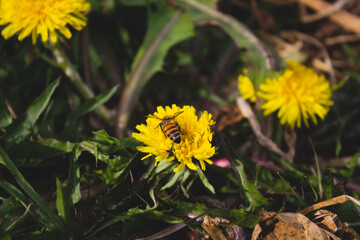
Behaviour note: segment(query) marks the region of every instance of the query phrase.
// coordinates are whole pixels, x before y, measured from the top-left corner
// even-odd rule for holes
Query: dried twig
[[[205,216],[202,224],[201,225],[212,238],[212,239],[217,240],[225,240],[227,239],[217,225],[217,223],[216,219],[213,219],[208,216]]]
[[[264,146],[266,148],[271,151],[276,153],[291,163],[293,161],[292,157],[292,153],[288,154],[284,152],[269,138],[262,133],[260,125],[257,119],[248,102],[246,102],[243,98],[239,97],[238,97],[236,101],[239,108],[245,118],[247,118],[258,141],[260,145]]]
[[[336,23],[343,27],[344,29],[360,34],[360,18],[343,10],[339,10],[329,16],[330,20],[331,20]],[[324,9],[326,9],[332,5],[327,2],[322,0],[297,0],[301,3],[315,10],[316,11],[320,11]]]
[[[295,155],[296,143],[297,137],[296,132],[295,130],[290,128],[286,128],[284,132],[284,138],[289,150],[288,151],[286,154],[288,159],[293,159]]]
[[[186,227],[186,224],[182,223],[176,223],[178,224],[174,224],[160,231],[153,235],[146,237],[142,238],[138,238],[135,240],[153,240],[162,238],[168,236],[173,233],[180,230],[185,227]]]
[[[348,42],[353,42],[360,41],[360,35],[341,35],[339,36],[331,37],[327,38],[324,40],[324,44],[327,46],[331,46],[337,44],[342,44]]]
[[[299,212],[300,213],[305,215],[306,214],[313,211],[330,206],[337,204],[344,203],[348,201],[351,201],[355,204],[359,206],[360,206],[360,201],[350,196],[346,195],[342,195],[337,197],[323,201],[319,203],[313,205],[307,208],[306,208]]]
[[[304,23],[308,23],[316,21],[329,16],[338,11],[346,4],[347,4],[349,0],[338,0],[338,1],[324,9],[325,10],[320,10],[320,11],[314,14],[301,16],[300,20]],[[299,1],[302,2],[301,0]]]

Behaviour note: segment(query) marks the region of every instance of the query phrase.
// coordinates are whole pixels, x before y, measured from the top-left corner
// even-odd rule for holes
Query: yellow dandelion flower
[[[6,39],[7,39],[19,32],[18,40],[20,41],[31,34],[33,44],[35,44],[37,36],[39,33],[43,42],[48,41],[49,35],[52,42],[57,42],[56,32],[59,32],[69,39],[72,36],[70,31],[66,25],[69,24],[77,30],[81,30],[88,23],[84,13],[90,9],[90,3],[86,2],[86,0],[0,0],[0,25],[7,25],[3,30],[1,34]]]
[[[183,170],[185,166],[192,170],[198,170],[197,166],[193,163],[193,159],[197,159],[200,163],[201,169],[205,171],[205,162],[212,165],[212,162],[209,158],[215,154],[215,148],[211,144],[213,133],[210,128],[215,123],[212,119],[211,114],[206,111],[203,112],[199,119],[196,115],[196,110],[191,106],[185,106],[181,108],[173,104],[171,107],[167,106],[164,108],[159,106],[154,114],[149,116],[146,121],[146,125],[143,124],[135,126],[139,133],[133,133],[132,136],[146,145],[144,146],[137,146],[138,150],[147,154],[142,160],[151,156],[155,156],[155,167],[159,161],[167,159],[168,162],[177,159],[180,163],[174,170],[174,172],[179,172]],[[160,124],[165,117],[169,117],[173,118],[174,116],[180,131],[180,139],[178,144],[165,135],[162,129],[166,129],[165,125],[161,128]],[[171,124],[175,124],[173,121]]]
[[[264,111],[264,115],[268,115],[278,110],[278,116],[282,125],[289,125],[292,129],[296,125],[299,129],[301,126],[301,120],[303,120],[306,126],[309,127],[308,119],[311,119],[315,125],[317,121],[316,115],[323,120],[328,112],[330,106],[334,104],[331,100],[332,93],[329,82],[325,78],[323,75],[318,75],[314,70],[294,61],[287,61],[287,65],[288,67],[281,76],[276,79],[266,79],[265,83],[260,85],[260,90],[257,94],[266,101],[261,107]]]
[[[256,102],[257,97],[256,96],[256,92],[253,84],[248,76],[243,75],[239,75],[238,80],[238,86],[240,93],[243,98],[248,100],[252,102]]]

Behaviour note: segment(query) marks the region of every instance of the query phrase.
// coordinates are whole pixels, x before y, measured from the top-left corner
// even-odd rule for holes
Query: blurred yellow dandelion
[[[212,119],[211,114],[206,111],[203,112],[199,119],[196,115],[196,110],[191,106],[185,106],[181,108],[173,104],[171,107],[167,106],[164,108],[159,106],[154,114],[149,116],[146,121],[146,125],[143,124],[135,126],[139,133],[133,133],[132,136],[146,145],[144,146],[137,146],[138,150],[147,154],[142,160],[151,156],[155,156],[155,167],[159,161],[167,159],[168,162],[177,159],[180,163],[174,170],[174,172],[179,172],[183,170],[185,166],[192,170],[198,170],[197,166],[193,162],[194,159],[198,160],[203,171],[205,169],[205,162],[212,165],[212,162],[209,158],[215,154],[215,147],[211,145],[213,134],[210,127],[215,123]],[[176,116],[176,121],[179,127],[181,140],[180,143],[176,143],[172,140],[162,131],[162,127],[160,126],[161,120],[169,116],[171,117]]]
[[[36,44],[37,34],[41,35],[42,42],[48,41],[49,35],[52,42],[57,42],[57,37],[56,32],[59,32],[69,39],[72,36],[70,31],[66,25],[69,24],[77,30],[81,30],[86,25],[87,21],[85,14],[90,8],[90,3],[86,2],[86,0],[0,0],[0,25],[7,25],[2,31],[2,36],[7,39],[19,32],[18,40],[20,41],[31,34],[33,44]]]
[[[287,68],[282,75],[275,79],[266,79],[264,84],[260,84],[260,91],[258,92],[258,96],[264,99],[265,103],[261,106],[264,111],[264,115],[268,115],[278,110],[278,114],[281,124],[288,125],[292,128],[296,125],[299,129],[301,126],[301,121],[303,120],[306,126],[309,127],[309,117],[315,125],[317,121],[316,115],[323,120],[328,112],[330,106],[334,104],[331,100],[332,93],[329,82],[325,78],[323,75],[318,75],[314,70],[294,61],[287,61]]]
[[[243,98],[252,102],[256,102],[257,97],[256,96],[256,92],[253,84],[248,76],[244,75],[239,75],[238,80],[238,86],[240,93]]]

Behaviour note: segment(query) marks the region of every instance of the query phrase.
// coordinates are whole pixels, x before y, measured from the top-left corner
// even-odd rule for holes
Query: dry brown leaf
[[[276,239],[280,240],[291,239],[313,239],[315,240],[320,239],[347,240],[355,240],[360,239],[359,235],[346,223],[341,222],[338,218],[337,215],[326,210],[319,210],[318,209],[351,201],[360,206],[360,201],[348,195],[343,195],[313,205],[297,213],[281,213],[261,211],[259,222],[255,227],[252,236],[252,240],[260,239],[260,235],[265,240],[271,240]],[[312,221],[310,219],[303,215],[312,212],[318,210],[313,216]]]
[[[343,223],[338,219],[337,215],[333,213],[323,209],[319,210],[318,209],[330,206],[337,204],[346,203],[344,202],[350,201],[359,206],[360,206],[360,201],[350,196],[346,195],[342,195],[313,205],[299,212],[305,214],[318,210],[319,211],[315,212],[313,221],[320,227],[333,234],[339,237],[339,239],[347,239],[351,240],[356,239],[360,239],[359,235],[350,227],[347,222]]]
[[[360,35],[360,18],[347,12],[343,10],[340,10],[331,14],[329,17],[332,21],[342,26],[343,28],[356,33]],[[331,6],[331,4],[325,1],[321,0],[297,0],[301,3],[302,3],[316,11],[321,11]]]
[[[239,109],[234,105],[229,105],[229,106],[222,108],[217,112],[214,113],[213,116],[216,122],[216,129],[217,131],[221,131],[227,127],[233,125],[233,124],[241,121],[244,117],[241,113]]]
[[[257,33],[260,38],[265,42],[266,42],[272,46],[280,57],[284,59],[289,59],[294,60],[301,63],[305,61],[308,57],[306,52],[302,51],[303,45],[304,45],[302,40],[298,39],[295,38],[290,40],[285,38],[282,38],[281,35],[272,35],[266,32],[262,31],[258,31]]]
[[[204,219],[202,224],[201,225],[212,238],[212,239],[217,240],[227,240],[227,239],[222,232],[218,226],[217,227],[218,223],[216,220],[217,219],[212,219],[212,218],[208,216],[204,216]]]
[[[328,7],[314,14],[309,15],[305,15],[301,17],[302,22],[307,23],[313,22],[329,16],[334,13],[340,10],[342,10],[340,9],[350,1],[348,0],[337,0],[336,2],[332,4]]]
[[[347,201],[351,201],[355,204],[359,206],[360,206],[360,201],[350,196],[346,195],[343,195],[336,197],[313,205],[300,211],[300,213],[304,214],[326,207],[347,202]]]
[[[329,211],[322,209],[315,212],[313,221],[320,227],[334,234],[342,239],[347,239],[351,240],[360,239],[360,238],[356,232],[350,227],[348,223],[342,223],[337,216],[337,215]]]
[[[330,239],[324,231],[314,223],[305,216],[301,214],[297,213],[281,213],[261,211],[260,214],[260,219],[258,224],[256,225],[252,235],[252,240],[260,239],[259,238],[261,235],[263,240],[281,240],[292,239],[315,240],[328,240]]]

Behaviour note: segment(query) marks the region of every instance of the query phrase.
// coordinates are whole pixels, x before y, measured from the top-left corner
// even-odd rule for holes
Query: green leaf
[[[250,183],[247,178],[245,171],[243,162],[245,162],[235,151],[232,147],[231,144],[225,136],[219,135],[222,142],[222,146],[226,156],[230,162],[231,166],[235,173],[237,178],[241,193],[247,203],[247,210],[255,210],[259,208],[267,206],[268,202],[257,189],[256,180],[255,183]]]
[[[102,225],[93,230],[89,236],[89,238],[91,238],[106,228],[121,221],[127,221],[131,219],[135,216],[147,213],[155,210],[151,209],[146,209],[144,210],[137,207],[133,208],[132,208],[113,218]]]
[[[165,4],[164,4],[155,12],[150,12],[150,15],[148,23],[148,29],[143,43],[139,49],[132,65],[132,71],[139,70],[138,68],[147,60],[145,67],[142,71],[144,83],[148,79],[155,73],[162,70],[162,66],[166,55],[170,48],[176,44],[194,35],[193,25],[189,17],[185,14],[175,10],[171,7]],[[175,21],[169,26],[170,21]],[[152,55],[148,56],[148,55],[150,50]],[[139,86],[143,86],[143,81]]]
[[[6,142],[5,144],[5,148],[11,147],[25,139],[31,134],[33,126],[34,126],[37,120],[48,104],[52,95],[59,84],[61,80],[57,79],[46,88],[35,100],[28,108],[26,112],[24,117],[19,121],[15,121],[12,125],[10,125],[8,130],[5,135]]]
[[[331,174],[329,177],[328,175],[327,181],[324,187],[324,195],[325,193],[324,199],[330,199],[337,196],[341,195],[341,192],[337,190],[334,177]],[[316,198],[314,202],[316,202],[317,199]]]
[[[249,61],[249,65],[253,65],[253,66],[257,71],[257,76],[264,76],[265,70],[270,68],[270,64],[267,58],[267,51],[264,45],[260,41],[245,25],[241,23],[231,16],[223,13],[219,11],[215,8],[216,5],[213,0],[206,0],[202,1],[192,0],[178,0],[177,4],[187,10],[187,12],[195,23],[203,25],[204,23],[213,24],[215,23],[229,35],[233,40],[239,48],[246,48],[247,50],[246,56]],[[260,80],[254,79],[256,86],[258,81],[263,81],[263,77],[257,77]]]
[[[119,131],[123,131],[127,123],[131,111],[139,96],[147,82],[155,73],[162,70],[165,57],[170,48],[176,44],[194,35],[194,25],[186,13],[179,10],[175,10],[167,4],[161,4],[155,13],[150,11],[147,32],[143,43],[139,49],[132,65],[131,75],[123,93],[118,110],[120,118],[118,119]]]
[[[242,227],[253,228],[254,228],[258,221],[258,215],[248,212],[247,212],[243,209],[210,209],[207,213],[213,217],[222,217],[228,220],[232,223]]]
[[[72,155],[70,159],[70,166],[68,178],[64,187],[60,180],[56,177],[56,182],[57,188],[56,192],[57,196],[56,201],[56,207],[58,211],[59,216],[63,218],[66,224],[69,224],[70,220],[70,208],[81,199],[80,188],[80,172],[79,167],[77,162],[80,155],[81,155],[82,150],[77,143],[73,149]]]
[[[0,128],[6,127],[11,124],[13,120],[12,116],[7,107],[1,89],[0,90]]]
[[[4,233],[11,233],[11,232],[16,226],[21,224],[22,223],[30,216],[32,204],[28,204],[30,205],[25,209],[25,212],[7,227],[4,231]]]
[[[161,188],[162,191],[168,188],[170,188],[176,183],[177,183],[180,178],[183,174],[183,171],[179,172],[176,172],[175,175],[174,173],[171,179]]]
[[[67,129],[66,127],[67,136],[68,136],[72,139],[77,139],[79,135],[79,132],[77,122],[79,118],[83,115],[92,111],[99,107],[110,99],[115,93],[117,89],[117,86],[115,86],[106,93],[102,94],[91,99],[87,101],[83,104],[79,106],[72,112],[67,116],[66,121]]]
[[[133,138],[129,138],[119,139],[115,137],[109,136],[105,130],[99,130],[93,132],[94,136],[90,139],[92,143],[96,144],[103,152],[107,154],[111,154],[118,153],[118,154],[127,156],[131,157],[130,153],[126,150],[126,148],[130,148],[135,150],[137,145],[139,145],[139,141],[138,141]]]
[[[20,237],[17,238],[17,240],[50,240],[48,239],[55,240],[67,240],[72,239],[58,231],[49,231],[41,230],[43,231],[38,231],[27,233],[26,233]]]
[[[180,185],[181,189],[182,190],[185,197],[189,198],[188,189],[184,187],[184,185],[187,180],[191,175],[191,173],[189,169],[186,168],[182,171],[184,172],[182,178]],[[190,182],[192,182],[191,180]]]
[[[175,201],[168,199],[163,200],[163,205],[167,206],[175,211],[177,211],[189,213],[195,213],[200,215],[206,213],[208,209],[207,208],[204,204],[194,204],[182,201]]]
[[[162,202],[165,206],[170,208],[174,211],[185,213],[192,213],[200,215],[204,214],[208,214],[214,217],[222,217],[229,220],[233,223],[243,227],[253,228],[257,223],[258,218],[257,214],[252,214],[254,213],[247,212],[243,209],[210,209],[203,204],[192,204],[187,202],[181,201],[175,201],[167,199]]]
[[[165,172],[168,173],[170,173],[174,171],[172,170],[176,167],[174,161],[172,161],[168,162],[167,160],[163,160],[163,161],[158,162],[157,166],[153,169],[149,178],[148,181],[149,182],[155,178],[157,176]],[[154,165],[153,163],[150,164]]]
[[[35,166],[43,161],[53,157],[59,156],[72,151],[74,144],[68,141],[63,142],[56,139],[44,139],[40,138],[33,141],[25,141],[21,143],[14,146],[9,153],[12,158],[15,162],[20,163],[23,165],[28,165]]]
[[[359,57],[349,45],[344,43],[343,45],[342,43],[342,48],[347,56],[356,64],[356,66],[360,67],[360,59]]]
[[[66,231],[63,221],[53,212],[52,211],[45,200],[39,196],[39,195],[33,188],[25,179],[21,173],[13,162],[8,156],[4,150],[0,147],[0,162],[4,164],[9,170],[11,174],[15,177],[17,182],[21,187],[33,200],[39,207],[43,216],[49,223],[53,224],[54,228],[59,231],[64,232]]]
[[[213,186],[210,183],[208,179],[204,173],[199,167],[197,171],[197,172],[199,175],[199,177],[204,186],[209,190],[210,190],[211,193],[215,194],[215,190]]]
[[[348,121],[351,119],[348,118],[346,118],[342,120],[340,126],[338,134],[336,136],[336,144],[335,153],[337,157],[338,157],[342,148],[341,137],[343,134],[344,127],[347,126]]]
[[[80,171],[78,163],[78,159],[82,152],[82,150],[78,144],[74,146],[71,158],[70,159],[70,165],[69,174],[66,185],[66,194],[69,199],[69,205],[72,206],[76,203],[81,199],[80,186]]]
[[[23,206],[26,206],[30,204],[30,203],[26,196],[16,187],[7,181],[3,179],[0,179],[0,186],[8,193],[13,197],[19,201],[20,201]]]
[[[67,124],[75,123],[78,119],[81,116],[96,109],[97,108],[101,105],[108,101],[115,93],[118,87],[116,86],[115,86],[106,93],[97,96],[87,101],[83,104],[78,107],[73,111],[70,113],[66,120]]]
[[[17,199],[11,196],[7,198],[0,197],[1,204],[0,205],[0,215],[1,219],[0,224],[0,238],[2,237],[2,233],[12,224],[13,220],[13,216],[14,212],[18,213],[21,211],[23,211],[23,207],[20,202],[16,200]]]
[[[177,211],[184,212],[195,213],[199,214],[199,215],[204,213],[208,210],[206,206],[205,205],[200,203],[194,204],[182,201],[175,201],[168,199],[164,199],[163,202],[163,204],[170,206],[168,207]]]
[[[93,154],[95,158],[100,160],[106,163],[106,169],[97,170],[96,173],[100,174],[104,179],[106,184],[112,184],[116,183],[119,179],[124,180],[126,175],[127,175],[129,170],[132,163],[139,159],[140,154],[138,153],[132,156],[133,157],[127,156],[115,155],[111,154],[103,153],[101,148],[94,144],[88,141],[84,141],[80,143],[80,147],[84,150],[88,151]]]
[[[336,168],[330,170],[334,173],[341,175],[345,177],[350,178],[352,177],[355,171],[357,166],[360,166],[360,153],[356,153],[349,162],[346,163],[345,168],[345,169]]]
[[[70,219],[69,218],[70,214],[69,211],[69,207],[67,203],[67,197],[61,182],[57,177],[56,180],[56,187],[57,185],[56,194],[56,208],[58,212],[58,215],[62,217],[66,224],[68,224]]]

